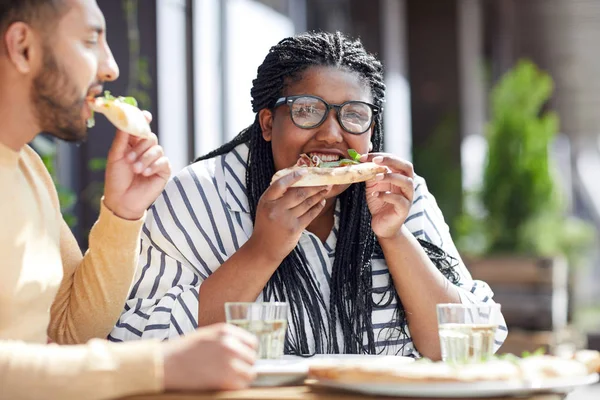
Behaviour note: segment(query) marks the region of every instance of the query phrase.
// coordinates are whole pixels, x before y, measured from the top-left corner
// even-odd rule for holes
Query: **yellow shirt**
[[[138,259],[140,231],[143,221],[128,221],[118,218],[102,205],[99,218],[90,235],[90,249],[83,257],[71,232],[61,216],[57,194],[51,178],[37,154],[28,146],[16,152],[0,144],[0,397],[10,399],[30,398],[35,399],[101,399],[163,390],[162,356],[157,342],[149,341],[121,344],[93,338],[105,338],[119,317],[133,278]],[[71,346],[46,345],[48,337],[57,344],[79,344]]]

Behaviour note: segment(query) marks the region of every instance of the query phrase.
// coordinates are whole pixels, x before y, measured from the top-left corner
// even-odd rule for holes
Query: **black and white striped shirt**
[[[251,236],[253,229],[245,183],[248,152],[248,145],[242,144],[227,154],[189,166],[172,179],[150,210],[143,230],[140,261],[128,301],[119,320],[108,338],[113,341],[121,341],[148,338],[166,339],[184,334],[197,328],[199,288],[203,281],[243,245]],[[485,282],[473,280],[460,258],[440,210],[422,178],[416,176],[414,200],[405,224],[415,237],[428,241],[440,247],[459,261],[457,269],[460,277],[459,292],[463,303],[492,302],[493,293]],[[324,244],[313,234],[304,230],[299,242],[299,247],[306,257],[326,303],[329,304],[331,274],[339,224],[339,203],[333,230]],[[392,319],[395,303],[395,299],[389,306],[373,309],[372,320],[375,338],[383,338],[375,343],[377,352],[384,354],[417,355],[407,329],[408,336],[388,340],[388,331],[396,328]],[[389,274],[385,259],[373,259],[372,265],[374,301],[376,305],[382,297],[391,295],[382,291],[389,282]],[[501,316],[495,342],[498,348],[508,334]]]

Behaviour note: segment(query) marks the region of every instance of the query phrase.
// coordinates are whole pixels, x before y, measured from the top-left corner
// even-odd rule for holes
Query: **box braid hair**
[[[385,303],[374,304],[373,298],[371,261],[375,257],[384,257],[371,228],[371,215],[367,206],[364,184],[354,184],[339,196],[341,211],[339,231],[332,270],[330,303],[327,307],[305,257],[297,247],[285,258],[263,290],[264,298],[290,302],[291,320],[285,348],[287,354],[307,355],[311,352],[307,339],[305,315],[311,329],[316,353],[375,353],[375,343],[379,338],[374,337],[371,314],[374,307],[386,307],[395,297],[397,305],[394,315],[396,330],[387,336],[406,335],[406,318],[404,309],[390,277]],[[263,109],[273,109],[276,100],[282,96],[287,82],[298,80],[307,69],[316,66],[329,66],[356,73],[371,88],[374,104],[381,107],[384,101],[385,89],[382,64],[372,55],[367,53],[360,41],[352,41],[340,33],[311,32],[284,39],[272,47],[258,71],[251,90],[253,112],[257,114],[254,123],[225,145],[197,159],[199,161],[225,154],[244,142],[250,146],[246,182],[252,219],[256,218],[257,205],[275,172],[271,143],[263,139],[257,113]],[[420,244],[437,267],[451,282],[458,283],[458,276],[449,256],[439,248],[428,242],[420,240]],[[382,151],[383,137],[381,115],[377,115],[372,137],[373,151]],[[338,344],[336,329],[338,319],[341,326],[343,349]],[[365,344],[363,333],[367,335]]]

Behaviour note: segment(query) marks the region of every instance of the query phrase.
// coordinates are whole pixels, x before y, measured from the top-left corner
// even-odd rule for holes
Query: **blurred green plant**
[[[58,194],[58,198],[60,206],[60,210],[64,219],[70,228],[73,228],[77,223],[77,218],[73,212],[73,208],[77,200],[77,195],[69,188],[59,183],[56,170],[57,154],[57,148],[55,142],[42,136],[37,136],[32,143],[32,146],[41,158],[43,163],[47,169],[55,185],[56,190]]]
[[[153,85],[148,58],[141,54],[141,44],[138,17],[139,0],[123,0],[122,5],[127,25],[127,33],[129,53],[129,67],[128,86],[126,91],[127,95],[136,98],[140,108],[151,111],[152,107],[152,100],[149,92]]]
[[[573,266],[594,241],[594,229],[582,220],[567,216],[566,207],[552,167],[549,153],[551,144],[559,129],[559,119],[556,113],[542,110],[553,93],[553,79],[528,60],[520,60],[514,68],[505,74],[493,89],[491,95],[491,118],[487,127],[488,152],[481,191],[474,193],[466,193],[464,198],[466,212],[458,218],[455,226],[458,234],[457,245],[464,254],[478,256],[500,254],[517,254],[539,256],[565,255]]]
[[[104,180],[99,181],[91,181],[84,189],[81,194],[83,199],[96,211],[99,212],[100,206],[101,198],[104,192]],[[106,168],[107,158],[93,158],[89,160],[87,165],[90,172],[104,172]]]
[[[460,161],[456,159],[455,152],[448,150],[453,148],[459,134],[459,121],[457,112],[447,112],[441,119],[439,123],[425,141],[419,145],[415,145],[413,150],[415,171],[426,180],[429,191],[434,194],[438,205],[447,221],[453,221],[460,215],[462,207],[462,194],[460,189],[462,185],[462,177]],[[450,225],[451,230],[455,228]]]

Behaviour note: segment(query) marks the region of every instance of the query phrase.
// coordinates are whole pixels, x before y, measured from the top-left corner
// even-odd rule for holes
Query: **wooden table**
[[[308,386],[289,386],[287,387],[253,388],[237,391],[194,393],[170,393],[158,395],[128,397],[122,400],[277,400],[361,400],[370,399],[392,400],[396,399],[401,400],[426,400],[422,398],[417,399],[404,397],[403,398],[387,397],[371,397],[364,395],[331,390],[312,388]],[[565,395],[553,394],[542,394],[526,397],[503,397],[487,398],[484,400],[561,400],[565,399]],[[431,398],[428,400],[443,400],[441,399]]]

